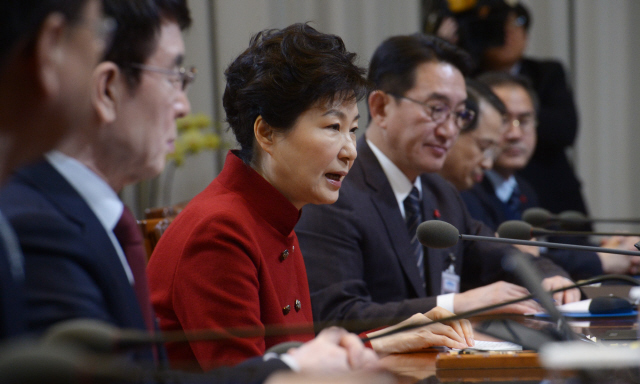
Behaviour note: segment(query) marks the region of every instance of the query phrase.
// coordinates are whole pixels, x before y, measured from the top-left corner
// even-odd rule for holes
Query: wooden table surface
[[[439,351],[435,350],[429,350],[419,353],[395,354],[381,358],[381,364],[390,371],[397,375],[401,383],[416,383],[479,382],[539,382],[543,380],[550,383],[561,383],[566,382],[568,377],[573,377],[576,373],[568,372],[552,372],[539,368],[512,368],[492,369],[488,368],[476,369],[436,369],[436,361]],[[569,319],[573,330],[584,335],[594,336],[599,340],[607,332],[613,329],[620,330],[637,330],[638,326],[636,317],[612,317],[573,321]],[[530,327],[537,328],[552,326],[549,322],[524,316],[510,316],[510,318]],[[476,338],[482,340],[492,340],[487,336],[476,334]],[[595,290],[593,296],[601,295],[606,289]],[[471,319],[476,322],[484,318]]]

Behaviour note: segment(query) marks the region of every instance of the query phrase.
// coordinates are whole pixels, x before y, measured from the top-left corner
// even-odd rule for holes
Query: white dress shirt
[[[101,178],[79,161],[54,150],[45,155],[48,162],[65,178],[84,200],[99,220],[108,235],[119,258],[129,281],[133,286],[134,280],[133,275],[122,248],[114,234],[113,231],[121,216],[124,208],[123,204],[113,189]]]
[[[420,200],[422,197],[422,188],[420,176],[412,183],[400,169],[378,148],[370,141],[367,139],[367,143],[376,157],[382,168],[391,186],[398,203],[402,217],[405,218],[404,201],[408,196],[414,185],[418,190]],[[437,305],[452,312],[454,308],[454,293],[450,293],[437,296]]]

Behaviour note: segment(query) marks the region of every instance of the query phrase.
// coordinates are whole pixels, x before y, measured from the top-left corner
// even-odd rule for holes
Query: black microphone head
[[[510,220],[504,222],[498,227],[497,232],[499,237],[509,239],[526,240],[530,240],[532,237],[532,226],[528,223],[518,220]]]
[[[4,384],[39,384],[43,383],[66,384],[88,382],[82,373],[82,354],[77,350],[68,346],[37,345],[26,341],[15,341],[13,342],[5,343],[0,351],[0,382]]]
[[[98,352],[112,352],[115,350],[119,337],[120,330],[116,327],[103,321],[92,319],[73,319],[56,324],[50,327],[43,336],[41,341],[45,345],[74,345],[89,349]]]
[[[589,221],[586,216],[582,213],[578,211],[565,211],[558,214],[558,218],[560,221],[560,225],[563,229],[568,230],[580,230],[584,228],[584,225],[588,223]]]
[[[458,229],[454,226],[446,222],[438,220],[430,220],[422,223],[418,226],[416,231],[417,237],[421,244],[430,248],[447,248],[451,247],[457,243],[460,237]]]
[[[529,208],[524,211],[522,215],[522,220],[530,224],[535,227],[543,227],[547,225],[554,219],[554,215],[549,211],[545,209],[541,208]]]

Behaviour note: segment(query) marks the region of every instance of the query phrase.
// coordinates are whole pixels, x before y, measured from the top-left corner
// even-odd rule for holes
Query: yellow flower
[[[217,134],[205,131],[210,131],[212,126],[212,122],[210,118],[203,114],[193,114],[177,120],[177,124],[178,136],[175,143],[175,151],[166,158],[169,160],[174,161],[175,165],[179,166],[183,164],[186,157],[196,154],[203,150],[213,150],[218,148],[221,144],[220,138]]]

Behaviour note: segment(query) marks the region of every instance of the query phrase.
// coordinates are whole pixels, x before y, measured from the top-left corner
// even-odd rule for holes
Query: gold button
[[[289,252],[286,248],[281,254],[280,257],[280,261],[283,262],[285,260],[289,257]]]
[[[295,304],[294,309],[295,307],[296,312],[299,312],[301,308],[301,302],[299,300],[295,300]]]
[[[290,305],[288,305],[282,308],[284,316],[285,315],[289,314],[291,307],[290,309]]]

